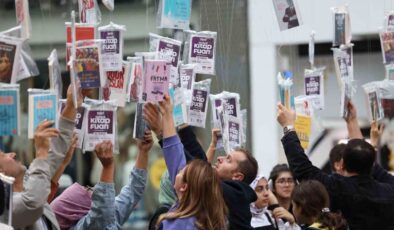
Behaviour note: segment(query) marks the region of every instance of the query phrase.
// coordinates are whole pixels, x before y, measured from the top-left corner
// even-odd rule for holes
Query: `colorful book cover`
[[[145,80],[144,83],[143,100],[147,102],[155,102],[162,101],[164,94],[168,92],[170,73],[170,67],[165,60],[145,60],[144,63]]]
[[[79,10],[80,22],[83,23],[89,23],[94,24],[99,23],[99,13],[96,8],[98,8],[99,7],[94,4],[97,4],[95,0],[78,0],[79,6]]]
[[[190,20],[191,12],[191,0],[161,0],[159,9],[159,27],[163,28],[182,29],[189,29]]]
[[[294,127],[295,127],[296,132],[299,139],[304,150],[308,149],[309,145],[310,138],[311,132],[312,122],[312,118],[308,116],[305,116],[297,115]]]
[[[19,114],[20,110],[19,105],[20,107],[19,98],[19,89],[0,89],[0,136],[11,136],[19,134],[20,124],[20,116]]]
[[[100,65],[99,48],[94,46],[89,47],[76,47],[76,59],[73,64],[75,65],[74,70],[81,83],[81,88],[100,88],[101,84],[100,78],[101,74]]]
[[[96,31],[96,27],[93,25],[76,23],[75,26],[75,37],[76,41],[90,40],[94,40],[95,38]],[[69,61],[69,57],[71,56],[72,38],[71,22],[66,22],[66,63],[70,62]]]
[[[122,44],[123,43],[122,38],[123,40],[122,31],[120,30],[114,29],[110,29],[108,30],[101,30],[100,33],[100,38],[104,40],[102,47],[102,55],[103,67],[105,71],[120,71],[122,68],[123,49]]]
[[[104,141],[111,141],[115,147],[115,129],[114,118],[116,118],[116,114],[114,110],[107,110],[96,108],[89,108],[87,112],[87,120],[85,136],[84,143],[84,151],[93,151],[96,145]]]
[[[7,39],[0,38],[0,64],[1,62],[0,69],[0,82],[7,83],[15,83],[16,81],[16,77],[18,70],[17,68],[20,67],[17,65],[19,58],[18,52],[18,47],[17,43]]]
[[[189,63],[193,64],[197,64],[195,69],[196,73],[205,74],[215,74],[215,60],[216,38],[212,36],[206,36],[197,34],[191,36],[190,46],[189,53]],[[213,35],[216,36],[216,34]]]
[[[47,93],[45,94],[29,94],[29,123],[28,136],[31,140],[34,136],[34,133],[37,127],[41,122],[45,120],[57,122],[57,105],[58,107],[57,99],[57,95],[54,93]]]
[[[104,100],[111,100],[115,101],[115,104],[120,107],[124,107],[126,102],[126,96],[127,84],[130,68],[129,69],[130,64],[128,62],[124,62],[122,67],[122,71],[110,71],[106,72],[107,79],[106,83],[106,87],[103,88],[103,96]]]
[[[145,130],[149,129],[147,122],[144,120],[143,115],[143,110],[145,103],[137,103],[136,106],[136,110],[134,123],[133,138],[143,140],[145,132]]]
[[[390,32],[383,32],[380,34],[381,44],[383,56],[383,62],[386,64],[394,63],[394,32]]]

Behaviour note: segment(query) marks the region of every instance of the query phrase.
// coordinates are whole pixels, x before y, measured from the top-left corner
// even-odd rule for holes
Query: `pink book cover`
[[[155,102],[162,101],[165,93],[168,93],[169,82],[170,76],[170,65],[167,61],[163,60],[145,60],[144,63],[145,81],[143,95],[143,100],[149,102]]]

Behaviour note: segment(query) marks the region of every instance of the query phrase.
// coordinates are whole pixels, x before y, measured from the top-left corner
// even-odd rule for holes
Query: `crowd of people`
[[[129,183],[123,187],[118,195],[115,194],[114,183],[115,162],[113,158],[113,143],[105,141],[96,145],[94,152],[102,165],[100,181],[92,188],[76,183],[70,186],[55,198],[59,179],[74,153],[77,140],[73,133],[76,110],[73,103],[72,91],[70,87],[67,93],[67,101],[58,122],[58,129],[52,127],[54,121],[43,121],[36,130],[34,135],[35,157],[28,169],[15,159],[16,153],[0,153],[0,172],[15,178],[13,198],[13,229],[120,229],[134,209],[142,196],[147,182],[147,169],[149,153],[154,141],[153,134],[159,141],[167,168],[161,179],[159,199],[160,206],[150,220],[149,230],[178,230],[182,229],[211,230],[246,230],[250,229],[263,230],[275,229],[280,230],[317,229],[339,230],[356,229],[394,229],[394,177],[375,162],[381,130],[376,122],[371,123],[371,142],[365,141],[358,125],[356,109],[350,101],[348,105],[349,116],[345,119],[350,137],[348,143],[336,145],[330,152],[330,162],[334,173],[328,174],[313,165],[305,153],[294,129],[296,114],[279,103],[277,119],[284,131],[282,141],[288,164],[279,164],[274,167],[269,176],[258,174],[260,168],[264,168],[264,162],[258,162],[249,151],[243,148],[238,148],[214,160],[217,130],[212,131],[212,143],[206,152],[200,144],[192,128],[186,125],[175,127],[172,112],[173,106],[170,98],[167,94],[159,104],[146,103],[144,109],[144,118],[151,130],[146,130],[143,140],[137,140],[138,154],[134,168],[130,169]],[[83,92],[78,94],[78,104],[83,102]]]

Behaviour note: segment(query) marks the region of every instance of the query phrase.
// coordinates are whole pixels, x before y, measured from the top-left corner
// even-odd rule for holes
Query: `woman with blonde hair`
[[[200,160],[192,160],[187,166],[183,146],[176,132],[172,115],[172,102],[166,94],[163,102],[160,102],[160,109],[162,114],[163,136],[163,151],[169,174],[171,181],[178,199],[177,203],[170,209],[168,213],[161,215],[157,225],[157,229],[170,230],[180,229],[201,230],[222,230],[227,229],[226,220],[227,208],[223,196],[218,175],[210,163]]]

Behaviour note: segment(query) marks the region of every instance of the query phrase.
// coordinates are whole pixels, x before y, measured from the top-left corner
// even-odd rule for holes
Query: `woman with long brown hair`
[[[158,223],[158,229],[169,230],[187,229],[206,230],[223,230],[227,228],[226,221],[227,208],[224,201],[220,184],[219,178],[210,163],[200,160],[194,160],[186,165],[186,163],[183,146],[176,132],[172,115],[172,104],[170,98],[166,95],[163,102],[160,102],[160,110],[162,114],[163,132],[163,151],[171,181],[174,187],[178,200],[176,204],[171,208],[169,212],[160,216]]]

